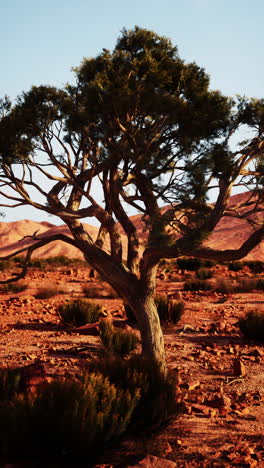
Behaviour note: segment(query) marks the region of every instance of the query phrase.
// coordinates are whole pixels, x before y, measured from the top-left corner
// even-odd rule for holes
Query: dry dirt
[[[168,425],[155,433],[123,438],[120,445],[103,454],[99,466],[125,468],[149,454],[173,461],[178,468],[199,467],[264,467],[264,369],[263,365],[264,351],[263,344],[247,340],[241,336],[236,321],[248,310],[264,310],[264,292],[239,293],[227,295],[213,292],[183,292],[183,281],[176,281],[173,275],[158,280],[158,290],[176,297],[179,290],[186,304],[185,314],[176,327],[164,327],[166,355],[169,368],[179,373],[180,397],[184,401],[185,411],[180,417],[171,420]],[[56,311],[58,304],[67,300],[83,296],[82,286],[90,282],[92,287],[99,288],[101,284],[95,279],[89,279],[89,270],[84,268],[61,268],[43,272],[31,269],[27,277],[28,290],[17,294],[1,294],[0,299],[0,349],[1,367],[14,367],[25,366],[38,362],[42,363],[48,376],[69,375],[80,367],[83,361],[97,355],[101,347],[99,337],[71,330],[62,325]],[[114,319],[126,323],[121,300],[99,297],[94,300],[102,304],[106,314]],[[65,292],[48,299],[36,299],[34,296],[38,288],[51,285]],[[2,279],[9,272],[1,272]],[[226,270],[219,273],[226,275],[230,274]],[[241,274],[249,275],[248,271]]]

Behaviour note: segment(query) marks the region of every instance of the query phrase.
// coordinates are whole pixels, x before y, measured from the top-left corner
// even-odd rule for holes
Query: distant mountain
[[[33,241],[29,236],[37,232],[38,237],[50,236],[59,233],[70,235],[68,228],[64,225],[59,226],[46,222],[37,222],[29,220],[23,220],[10,223],[0,222],[0,256],[4,256],[17,250],[31,245]],[[252,228],[247,222],[229,217],[224,217],[218,224],[215,230],[206,243],[209,247],[223,250],[227,248],[237,248],[246,240]],[[33,256],[46,258],[47,257],[63,255],[73,258],[83,258],[79,250],[61,241],[57,241],[49,244],[35,252]],[[249,260],[259,260],[264,261],[264,240],[246,257]],[[141,215],[135,215],[130,218],[137,228],[140,236],[142,239],[146,238],[146,229]],[[94,240],[98,232],[98,228],[85,223],[86,230]],[[246,194],[241,194],[231,197],[231,206],[235,206],[237,203],[246,198]],[[254,219],[263,222],[263,213],[254,215]],[[109,250],[109,239],[107,239],[105,246],[105,250]],[[124,253],[126,253],[126,241],[124,236]]]

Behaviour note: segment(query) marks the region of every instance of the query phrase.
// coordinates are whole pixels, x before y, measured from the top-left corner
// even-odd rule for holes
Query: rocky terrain
[[[153,466],[158,467],[258,467],[264,466],[264,395],[263,391],[264,373],[263,363],[264,353],[263,344],[245,339],[240,332],[236,321],[249,310],[264,310],[264,291],[238,292],[226,294],[212,291],[184,291],[184,281],[195,277],[195,272],[186,272],[184,276],[172,265],[164,265],[159,270],[158,291],[176,298],[180,295],[185,302],[185,312],[180,322],[175,326],[163,326],[168,367],[179,374],[179,398],[184,404],[184,414],[170,421],[168,425],[150,434],[141,434],[137,437],[124,436],[120,444],[103,453],[98,466],[105,467]],[[17,293],[1,293],[0,300],[0,355],[2,367],[19,367],[38,364],[43,365],[47,378],[62,375],[71,375],[87,360],[98,355],[102,346],[96,326],[72,329],[62,324],[57,312],[58,305],[72,299],[83,297],[83,285],[90,287],[93,293],[93,300],[103,306],[104,316],[108,316],[121,326],[129,328],[121,299],[109,296],[109,288],[98,278],[90,278],[88,267],[47,267],[43,270],[31,268],[26,279],[27,290]],[[254,275],[247,266],[238,272],[230,271],[227,266],[216,265],[213,269],[213,276],[232,281],[241,279],[250,280]],[[36,299],[39,288],[48,288],[52,285],[55,289],[56,295],[47,299]],[[1,279],[9,277],[12,271],[2,270]],[[29,385],[35,386],[37,379],[33,380],[29,380]],[[18,224],[17,236],[23,235]],[[43,230],[51,227],[41,223]],[[263,272],[257,276],[264,277]],[[30,225],[35,230],[36,226]]]

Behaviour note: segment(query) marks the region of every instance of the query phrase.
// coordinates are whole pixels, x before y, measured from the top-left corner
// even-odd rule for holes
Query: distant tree
[[[167,38],[159,36],[153,32],[136,27],[132,30],[123,30],[112,53],[105,48],[97,58],[87,59],[76,70],[76,83],[60,89],[48,86],[33,87],[30,91],[22,94],[13,107],[7,98],[2,100],[0,127],[1,187],[2,207],[28,205],[58,217],[69,227],[72,237],[60,234],[40,239],[35,235],[33,245],[28,248],[21,273],[10,279],[10,282],[25,276],[32,252],[55,240],[61,240],[78,248],[86,260],[120,295],[136,316],[141,333],[143,353],[154,361],[164,373],[166,368],[162,333],[154,300],[157,267],[161,259],[186,256],[223,261],[239,260],[264,238],[263,211],[264,155],[264,100],[238,98],[234,100],[209,89],[209,78],[205,71],[194,63],[185,63]],[[204,242],[224,215],[246,220],[254,227],[247,240],[237,249],[216,250],[205,247]],[[141,244],[136,227],[127,214],[128,205],[141,212],[148,234],[147,241]],[[94,216],[100,223],[98,237],[94,242],[81,221]],[[248,195],[242,203],[230,206],[229,200],[234,187],[244,188]],[[251,141],[245,141],[233,148],[234,137],[242,126],[251,132]],[[127,255],[124,259],[120,226],[127,239]],[[216,203],[208,204],[208,195],[213,189],[216,195]],[[103,250],[106,236],[110,237],[110,251]],[[97,192],[99,182],[103,196]]]

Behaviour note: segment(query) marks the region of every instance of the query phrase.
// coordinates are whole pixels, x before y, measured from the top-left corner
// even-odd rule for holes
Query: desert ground
[[[162,265],[159,270],[157,284],[159,293],[165,293],[176,299],[180,297],[185,301],[185,313],[176,326],[168,324],[163,326],[168,367],[179,374],[179,398],[184,404],[184,413],[173,419],[166,425],[154,432],[130,436],[126,434],[120,443],[103,452],[97,466],[104,467],[153,466],[160,467],[173,466],[181,468],[196,467],[264,467],[264,370],[263,363],[264,353],[263,344],[243,337],[237,325],[238,319],[250,310],[264,310],[264,293],[260,291],[221,293],[213,291],[184,291],[184,282],[194,276],[195,272],[182,272]],[[129,328],[122,301],[115,297],[109,297],[109,289],[98,277],[90,278],[90,268],[82,266],[74,268],[62,267],[30,268],[26,278],[27,290],[18,293],[2,292],[0,298],[1,319],[0,324],[0,349],[1,367],[21,367],[41,364],[44,368],[46,377],[50,379],[55,376],[69,376],[80,368],[84,362],[99,355],[102,348],[97,326],[71,328],[62,324],[57,312],[58,305],[72,299],[84,297],[83,285],[90,287],[94,297],[89,299],[103,305],[103,315],[113,319],[117,325]],[[216,266],[212,268],[217,277],[232,281],[240,279],[248,280],[253,276],[248,266],[237,272],[230,271],[227,266]],[[55,296],[40,300],[35,297],[39,289],[52,287],[57,291]],[[6,269],[1,272],[1,279],[7,278],[12,272]],[[29,385],[37,385],[33,372]],[[257,276],[264,278],[263,272]]]

